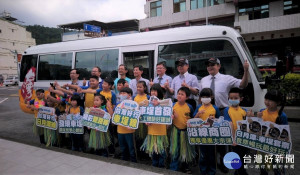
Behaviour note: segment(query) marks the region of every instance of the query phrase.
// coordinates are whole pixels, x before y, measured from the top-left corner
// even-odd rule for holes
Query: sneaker
[[[222,164],[218,164],[218,166],[217,166],[220,171],[224,173],[228,173],[229,171],[227,167],[226,167]]]

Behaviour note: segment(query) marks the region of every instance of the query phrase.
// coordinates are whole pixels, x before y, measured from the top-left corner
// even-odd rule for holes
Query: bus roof
[[[182,27],[169,29],[138,33],[122,35],[109,37],[95,38],[79,40],[62,42],[33,46],[27,49],[24,55],[35,54],[51,53],[62,52],[66,52],[82,50],[94,50],[106,48],[113,48],[127,46],[131,46],[148,44],[152,44],[176,41],[187,40],[191,39],[212,38],[224,37],[237,38],[241,35],[232,28],[223,26],[192,26],[190,27]],[[226,35],[223,34],[223,31],[226,31]]]

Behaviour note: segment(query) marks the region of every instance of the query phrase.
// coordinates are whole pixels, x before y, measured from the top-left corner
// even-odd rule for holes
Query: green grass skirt
[[[146,138],[147,134],[147,128],[144,123],[139,123],[138,129],[137,129],[135,133],[136,133],[136,137],[137,139],[141,139],[144,140]]]
[[[106,149],[111,143],[110,134],[107,130],[107,132],[96,131],[95,129],[91,129],[90,135],[89,142],[88,146],[91,148],[96,149],[94,150],[99,149]]]
[[[196,155],[195,149],[194,146],[190,145],[188,139],[187,131],[183,131],[178,129],[174,126],[173,125],[171,130],[170,145],[170,154],[172,159],[174,159],[179,156],[179,158],[178,160],[182,162],[192,162]],[[178,140],[179,142],[180,145],[178,145]],[[181,134],[178,134],[179,133]]]
[[[169,144],[168,137],[165,135],[147,135],[147,137],[145,139],[143,144],[140,149],[143,151],[144,151],[149,154],[150,158],[151,157],[153,153],[160,154],[161,154],[165,153],[167,148],[168,148]]]
[[[39,128],[36,124],[36,118],[34,118],[33,127],[33,131],[34,135],[39,136],[43,135],[44,133],[44,128],[40,127]]]
[[[58,137],[57,137],[58,135],[57,130],[53,130],[45,128],[44,129],[44,138],[46,145],[46,146],[50,146],[57,145],[58,141]]]

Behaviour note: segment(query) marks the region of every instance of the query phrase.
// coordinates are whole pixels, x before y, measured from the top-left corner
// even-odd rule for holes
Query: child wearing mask
[[[213,100],[213,93],[211,89],[209,88],[203,88],[200,93],[199,104],[196,109],[194,113],[194,118],[201,118],[204,122],[208,119],[212,119],[219,118],[220,114],[219,108],[212,104]],[[200,145],[200,156],[199,165],[201,174],[207,174],[212,175],[216,174],[216,146],[214,145]]]

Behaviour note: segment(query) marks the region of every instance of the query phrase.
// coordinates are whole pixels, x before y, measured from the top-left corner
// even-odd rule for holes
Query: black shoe
[[[228,173],[229,171],[227,167],[226,167],[222,164],[218,164],[218,166],[217,166],[220,171],[224,173]]]
[[[184,172],[187,174],[192,174],[192,172],[190,168],[186,168]]]

